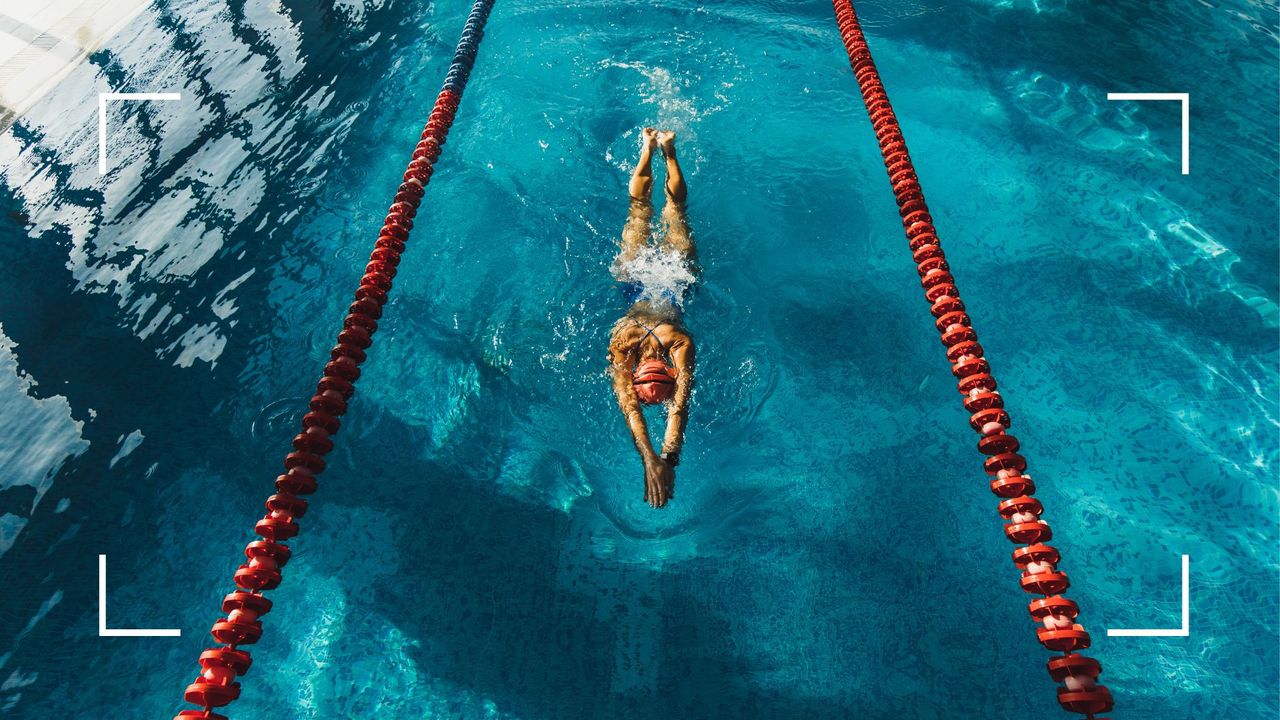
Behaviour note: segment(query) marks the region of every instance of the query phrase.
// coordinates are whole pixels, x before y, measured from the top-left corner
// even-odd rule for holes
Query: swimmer
[[[618,402],[643,463],[645,483],[644,498],[653,508],[663,508],[673,496],[675,471],[682,450],[694,370],[695,343],[682,322],[683,292],[689,283],[659,283],[640,266],[649,261],[673,269],[691,282],[696,272],[694,247],[685,215],[686,186],[676,157],[674,132],[644,128],[639,160],[629,182],[630,210],[613,270],[631,307],[612,329],[609,351],[610,371]],[[667,232],[655,249],[648,243],[653,212],[651,159],[655,148],[662,151],[666,166],[665,203],[661,216]],[[653,447],[640,405],[667,402],[667,423],[660,451]]]

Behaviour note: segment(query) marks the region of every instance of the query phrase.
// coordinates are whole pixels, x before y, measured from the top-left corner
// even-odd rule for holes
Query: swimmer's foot
[[[675,132],[670,130],[662,130],[656,132],[656,141],[658,146],[666,157],[674,157],[675,147]]]
[[[651,127],[642,128],[641,134],[642,144],[643,149],[653,150],[657,145],[657,131]]]

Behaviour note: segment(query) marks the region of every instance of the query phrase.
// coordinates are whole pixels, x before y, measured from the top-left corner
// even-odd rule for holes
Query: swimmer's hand
[[[650,453],[644,457],[645,473],[645,501],[655,508],[663,508],[673,495],[674,481],[674,468],[656,454]]]

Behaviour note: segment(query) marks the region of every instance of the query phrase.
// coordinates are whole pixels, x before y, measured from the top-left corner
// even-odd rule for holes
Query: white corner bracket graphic
[[[1189,555],[1181,555],[1182,579],[1181,614],[1181,627],[1176,629],[1107,629],[1107,636],[1140,637],[1189,637]]]
[[[99,147],[98,158],[98,167],[100,175],[107,173],[106,158],[106,110],[108,102],[114,100],[181,100],[181,93],[99,93],[98,100],[98,143]]]
[[[1181,172],[1184,176],[1189,174],[1189,93],[1107,93],[1107,100],[1132,101],[1156,100],[1161,101],[1181,101]]]
[[[112,629],[107,627],[106,590],[106,555],[101,553],[98,557],[99,571],[98,594],[99,602],[98,633],[100,637],[178,637],[181,633],[180,629]]]

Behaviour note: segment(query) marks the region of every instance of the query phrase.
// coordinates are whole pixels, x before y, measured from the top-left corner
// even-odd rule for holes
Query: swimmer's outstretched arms
[[[666,203],[662,214],[667,233],[657,249],[674,257],[692,271],[695,266],[694,248],[685,216],[686,186],[675,153],[675,132],[643,129],[641,155],[629,183],[630,214],[622,235],[621,251],[615,263],[615,272],[632,306],[615,324],[610,339],[609,360],[614,392],[643,463],[645,484],[644,500],[655,508],[663,508],[673,496],[675,472],[683,445],[694,372],[695,345],[682,320],[681,308],[683,299],[667,288],[645,288],[642,277],[633,276],[629,270],[648,243],[652,213],[652,175],[650,166],[654,149],[661,148],[666,163]],[[660,450],[653,447],[640,404],[656,404],[667,402],[667,425]]]

